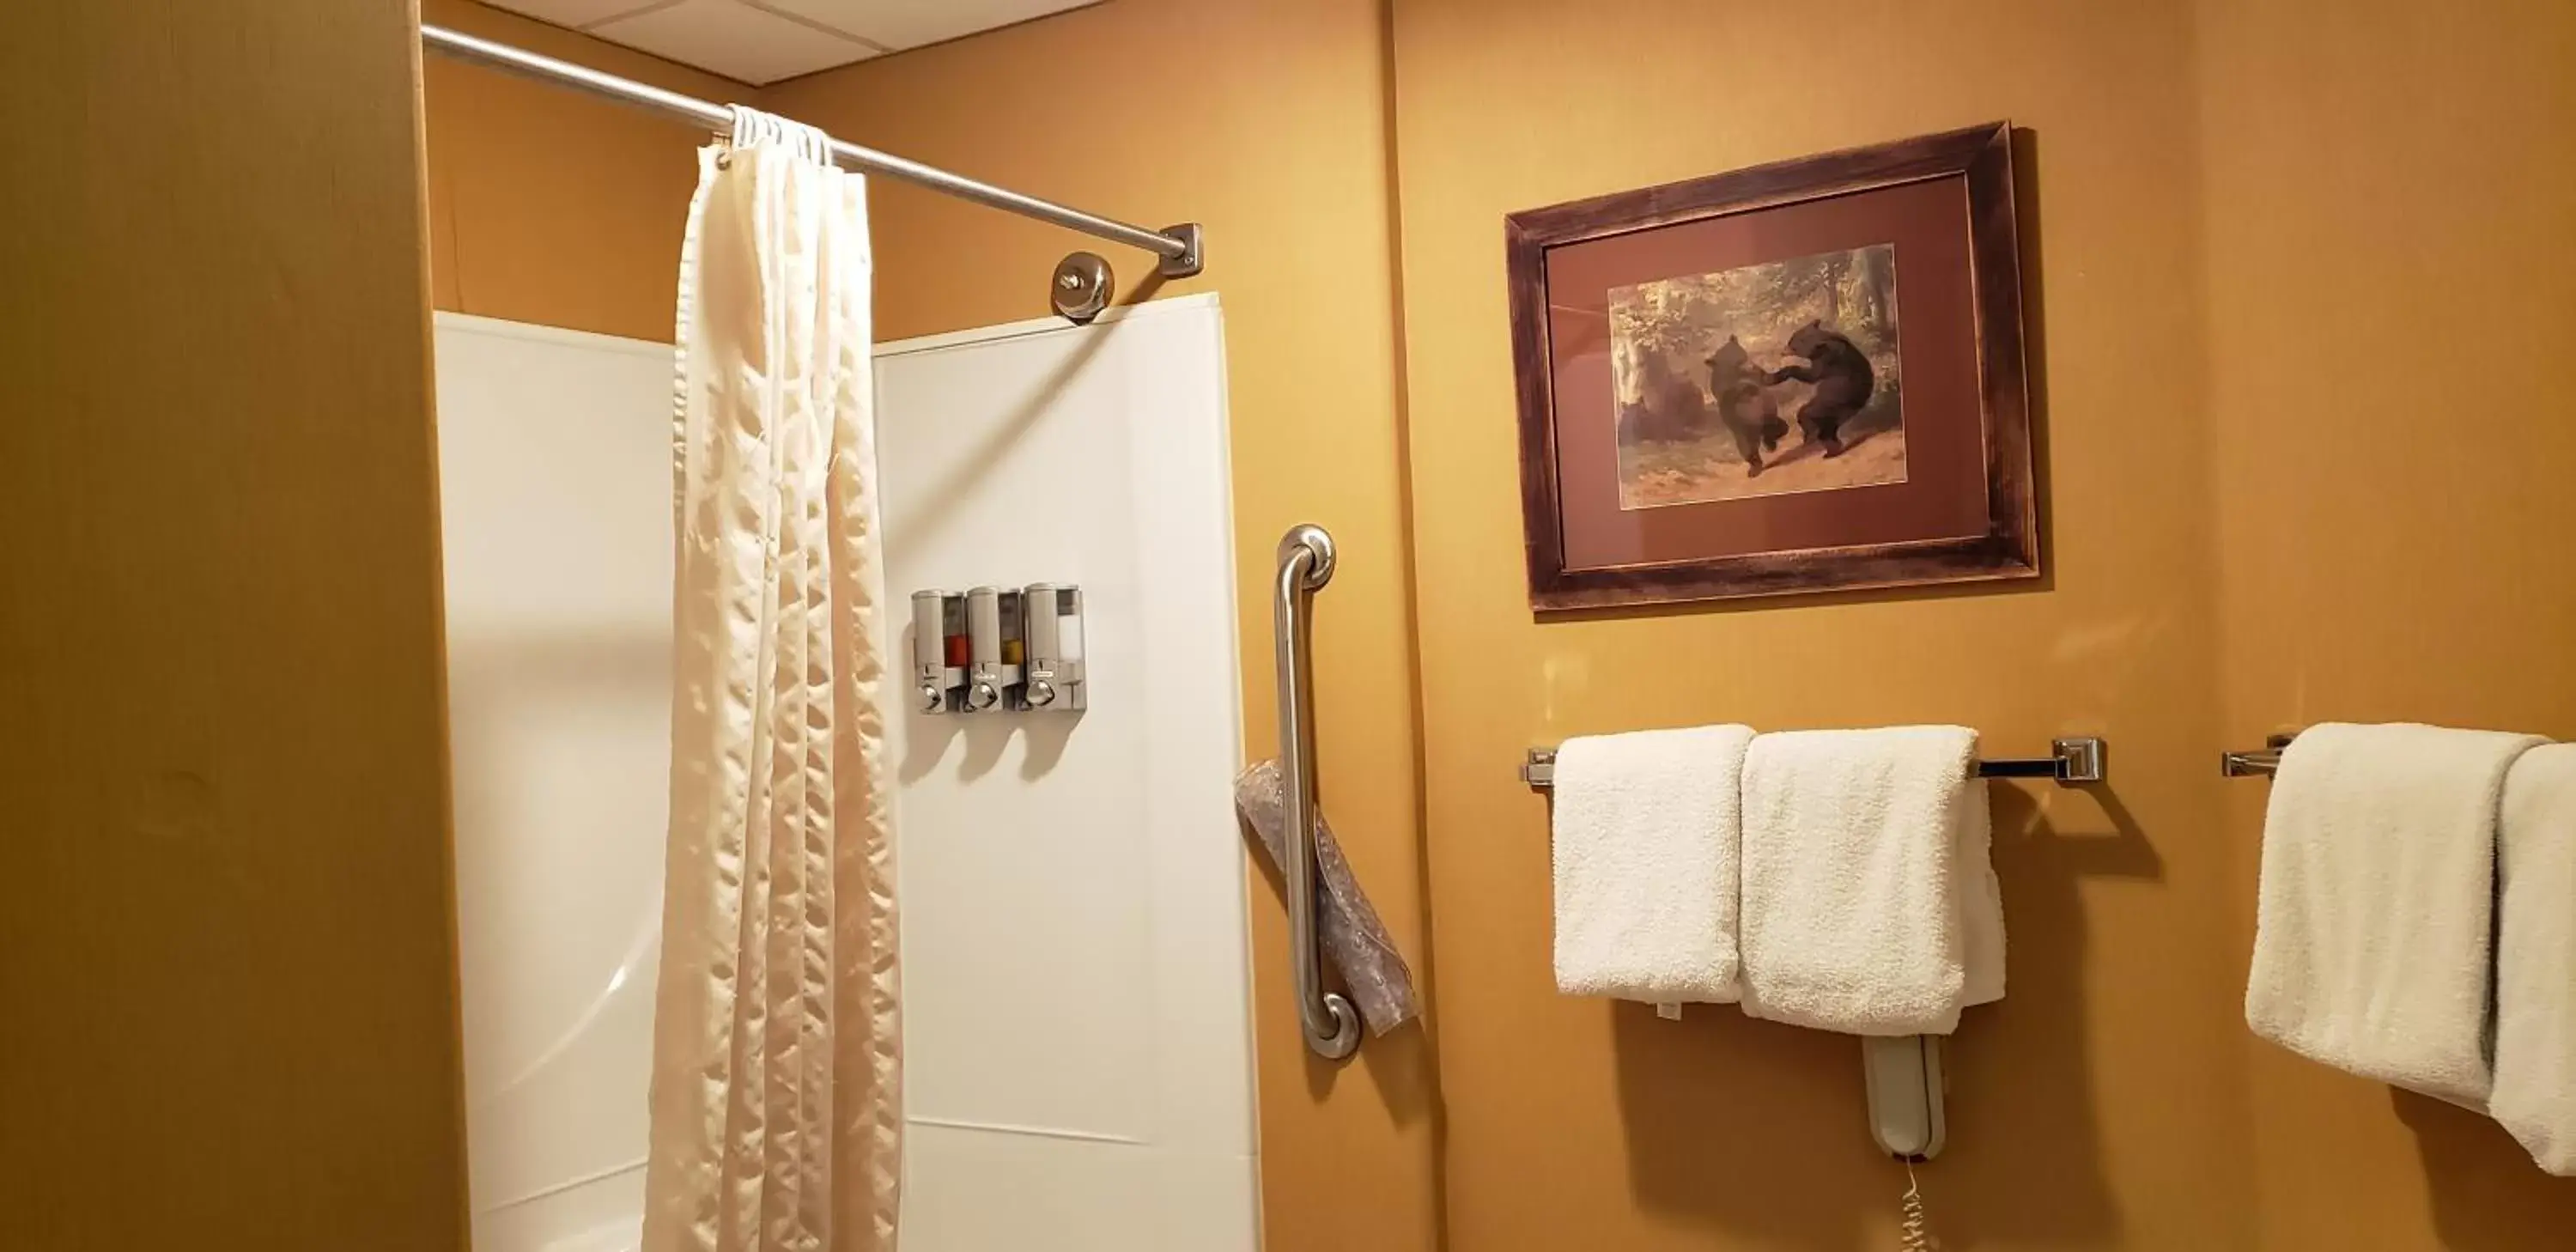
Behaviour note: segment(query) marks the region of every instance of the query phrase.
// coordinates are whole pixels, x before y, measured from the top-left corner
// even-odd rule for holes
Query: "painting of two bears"
[[[2013,127],[1998,121],[1516,211],[1503,220],[1530,607],[1541,613],[1832,591],[1887,590],[2034,577],[2040,573],[2036,484],[2024,356]]]
[[[1739,498],[1904,483],[1907,477],[1893,244],[1874,245],[1613,288],[1608,292],[1620,505],[1629,510]]]

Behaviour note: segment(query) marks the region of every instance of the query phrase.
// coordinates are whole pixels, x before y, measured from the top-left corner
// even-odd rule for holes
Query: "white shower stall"
[[[1259,1240],[1244,853],[1229,799],[1241,746],[1221,309],[1210,294],[1117,311],[1084,328],[1051,319],[880,346],[876,356],[877,423],[886,543],[889,759],[896,771],[905,1069],[904,1252],[1171,1250],[1249,1252]],[[672,591],[670,347],[441,313],[436,348],[471,1181],[476,1252],[616,1252],[633,1247],[640,1215],[668,778]],[[1088,623],[1086,711],[922,713],[905,698],[909,593],[1041,582],[1080,585]]]

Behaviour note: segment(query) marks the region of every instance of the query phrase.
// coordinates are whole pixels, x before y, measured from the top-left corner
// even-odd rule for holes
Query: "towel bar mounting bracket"
[[[2295,732],[2284,732],[2267,735],[2264,749],[2255,751],[2227,751],[2222,753],[2222,775],[2229,778],[2271,776],[2277,772],[2283,753],[2295,737]]]

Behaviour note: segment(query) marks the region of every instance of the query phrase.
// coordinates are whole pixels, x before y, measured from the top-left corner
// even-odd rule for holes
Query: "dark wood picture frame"
[[[2037,577],[2040,569],[2036,492],[2026,384],[2010,123],[1996,123],[1808,157],[1510,214],[1506,219],[1507,267],[1517,388],[1527,568],[1532,607],[1544,611]],[[1984,533],[1973,536],[1777,551],[1593,568],[1567,568],[1546,256],[1551,248],[1917,182],[1954,178],[1964,180],[1986,493]]]

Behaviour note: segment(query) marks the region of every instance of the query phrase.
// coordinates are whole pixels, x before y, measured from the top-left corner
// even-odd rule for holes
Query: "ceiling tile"
[[[669,0],[483,0],[487,4],[560,26],[575,27],[633,14],[669,2]]]
[[[841,38],[781,16],[729,0],[686,0],[676,5],[589,27],[590,34],[755,85],[861,60],[876,54],[876,48]]]
[[[916,47],[1087,5],[1097,0],[759,0],[764,5],[894,49]]]

